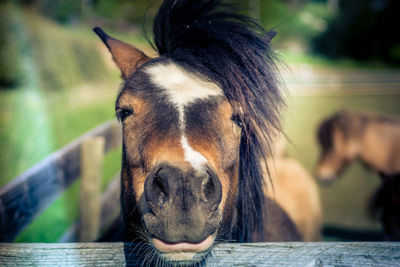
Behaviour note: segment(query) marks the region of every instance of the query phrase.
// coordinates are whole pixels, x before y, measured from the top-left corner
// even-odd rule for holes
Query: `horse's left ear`
[[[125,80],[139,67],[143,64],[152,59],[146,55],[141,51],[133,46],[113,38],[108,35],[99,27],[95,27],[93,30],[101,39],[107,47],[112,55],[113,59],[121,71],[122,75],[120,76]]]
[[[268,31],[265,35],[264,38],[263,38],[266,43],[270,43],[273,38],[277,35],[277,32],[273,30]]]

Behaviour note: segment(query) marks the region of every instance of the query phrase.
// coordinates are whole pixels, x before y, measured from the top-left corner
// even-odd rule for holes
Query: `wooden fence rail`
[[[0,241],[9,242],[13,240],[32,220],[36,216],[46,208],[50,204],[74,181],[81,175],[81,145],[87,140],[96,137],[101,137],[105,140],[104,149],[104,153],[121,145],[121,133],[120,126],[114,122],[107,122],[82,136],[65,147],[55,152],[20,176],[11,181],[10,183],[0,189]]]
[[[294,267],[299,266],[303,267],[352,266],[358,266],[367,267],[372,266],[389,267],[400,266],[400,243],[342,243],[334,242],[312,243],[288,242],[286,243],[260,243],[238,244],[230,243],[216,245],[212,252],[212,256],[207,261],[206,266],[289,266]],[[131,250],[136,244],[124,243],[89,243],[23,244],[8,244],[2,243],[0,247],[0,266],[104,266],[143,266],[143,263],[138,261],[137,255]]]

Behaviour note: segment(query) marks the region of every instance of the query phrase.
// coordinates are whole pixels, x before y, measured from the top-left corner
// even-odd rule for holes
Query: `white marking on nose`
[[[187,139],[185,135],[182,135],[181,139],[181,143],[184,150],[184,153],[185,161],[189,162],[196,170],[202,170],[207,162],[207,159],[200,153],[194,150],[189,144]]]
[[[146,69],[146,73],[149,74],[151,81],[157,86],[163,89],[169,100],[177,109],[179,113],[179,126],[182,133],[181,140],[181,144],[184,151],[184,155],[185,161],[189,162],[195,169],[202,170],[207,162],[207,159],[200,153],[192,148],[189,143],[185,133],[185,107],[199,99],[206,99],[212,97],[224,96],[223,91],[217,84],[195,75],[188,72],[178,65],[171,61],[166,62],[168,63],[163,62],[156,65],[150,66]]]

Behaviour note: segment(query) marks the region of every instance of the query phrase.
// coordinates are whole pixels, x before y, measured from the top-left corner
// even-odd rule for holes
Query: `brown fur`
[[[267,188],[266,195],[278,203],[293,221],[297,227],[302,237],[303,241],[318,241],[320,238],[320,232],[322,221],[322,212],[318,188],[315,182],[303,166],[299,164],[296,160],[288,158],[277,158],[270,169],[271,179],[271,184]]]
[[[103,31],[99,28],[95,28],[94,30],[104,42],[111,53],[115,62],[121,71],[121,75],[122,79],[126,80],[136,69],[151,59],[141,51],[134,47],[126,43],[120,41],[109,36]]]
[[[145,180],[153,166],[162,163],[167,163],[174,166],[185,169],[190,167],[184,158],[184,153],[180,143],[179,135],[173,133],[166,137],[161,138],[157,133],[156,129],[152,130],[156,133],[146,140],[146,145],[141,149],[146,161],[143,167],[136,156],[138,156],[141,145],[138,137],[143,136],[145,131],[149,131],[151,127],[148,123],[154,108],[137,96],[125,91],[118,99],[118,106],[130,108],[135,111],[135,118],[125,120],[124,127],[129,130],[124,131],[125,148],[130,160],[129,167],[131,175],[122,175],[125,186],[128,189],[130,185],[128,181],[131,177],[136,177],[132,181],[132,188],[135,193],[136,201],[139,202],[143,195]],[[238,149],[240,140],[240,130],[231,120],[233,110],[230,104],[225,100],[220,100],[216,111],[214,115],[214,120],[209,122],[209,126],[199,131],[190,132],[187,137],[191,146],[209,160],[210,165],[217,173],[222,186],[222,199],[219,209],[223,212],[228,212],[231,210],[224,211],[226,205],[231,207],[235,198],[231,192],[237,191],[238,179],[238,171],[239,153]],[[220,135],[224,137],[223,140],[215,140],[215,135],[205,132],[208,128],[220,131]],[[226,153],[221,153],[221,147],[223,147]],[[221,144],[220,148],[215,144]]]
[[[273,200],[284,209],[293,221],[302,237],[303,241],[316,241],[320,240],[320,232],[322,224],[322,211],[318,187],[315,181],[305,168],[296,160],[286,156],[286,146],[283,136],[280,136],[272,145],[272,147],[275,158],[269,161],[270,180],[266,181],[267,186],[266,195]]]
[[[329,122],[332,126],[331,134],[332,136],[332,147],[330,148],[323,144],[325,142],[320,142],[323,151],[317,166],[317,175],[321,180],[334,178],[352,161],[359,158],[372,168],[388,175],[392,175],[400,172],[400,120],[393,117],[380,115],[368,112],[355,112],[343,111],[336,114],[322,123],[320,127],[320,133],[324,126]]]
[[[335,179],[343,170],[348,164],[354,160],[359,159],[372,169],[380,173],[382,180],[382,184],[373,197],[370,204],[371,213],[382,221],[386,237],[385,240],[400,240],[400,217],[398,216],[400,205],[400,184],[398,180],[400,172],[400,120],[394,117],[367,112],[358,112],[342,111],[325,120],[320,126],[319,131],[319,141],[321,146],[322,152],[320,159],[317,166],[317,177],[323,181],[330,181]]]

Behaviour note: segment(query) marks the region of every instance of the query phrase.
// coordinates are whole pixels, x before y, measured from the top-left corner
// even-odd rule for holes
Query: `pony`
[[[288,156],[285,140],[283,134],[277,134],[277,137],[272,141],[271,150],[273,157],[267,158],[267,163],[270,167],[269,171],[270,179],[265,183],[267,184],[265,193],[267,197],[271,199],[279,205],[290,217],[295,224],[304,241],[319,241],[321,237],[320,231],[322,224],[322,210],[318,187],[316,182],[308,171],[295,159]],[[263,167],[267,170],[266,166]]]
[[[121,234],[120,240],[139,242],[136,248],[146,264],[200,265],[207,260],[213,245],[219,241],[251,242],[256,241],[287,241],[302,240],[302,235],[296,223],[280,204],[265,193],[268,179],[267,157],[273,135],[280,129],[280,112],[284,102],[279,86],[280,82],[272,50],[269,42],[275,33],[267,33],[254,21],[238,12],[236,8],[221,0],[164,0],[156,16],[153,24],[154,47],[160,56],[152,58],[133,46],[111,37],[98,27],[93,29],[107,47],[120,70],[123,84],[116,100],[115,112],[122,125],[123,136],[121,182],[121,214],[123,225],[117,227]],[[307,199],[307,184],[297,184],[303,198]],[[306,200],[302,212],[308,213]]]
[[[400,119],[392,116],[377,114],[372,112],[360,111],[350,111],[342,110],[325,119],[320,125],[318,129],[317,136],[321,150],[321,154],[316,167],[316,176],[320,181],[328,183],[334,181],[350,163],[358,159],[362,161],[368,167],[378,172],[381,178],[382,182],[381,188],[377,191],[371,201],[370,206],[372,215],[379,217],[383,223],[386,240],[400,240],[400,216],[398,212],[400,208]]]

